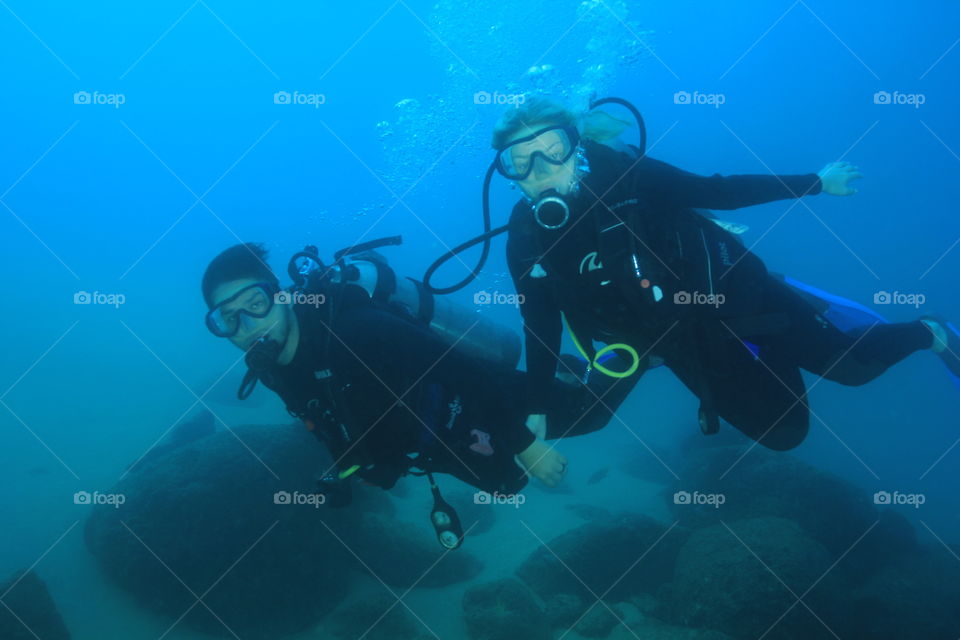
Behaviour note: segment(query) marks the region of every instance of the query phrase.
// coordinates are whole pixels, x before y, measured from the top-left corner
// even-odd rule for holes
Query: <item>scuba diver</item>
[[[856,167],[844,162],[827,164],[818,174],[779,176],[773,175],[697,176],[646,156],[644,122],[632,104],[610,97],[592,104],[620,103],[633,111],[641,131],[640,147],[608,145],[591,111],[581,118],[548,98],[534,97],[507,112],[493,131],[492,146],[497,152],[483,185],[485,234],[454,249],[431,266],[424,279],[430,291],[447,293],[470,282],[484,265],[491,236],[508,231],[507,260],[518,293],[522,294],[528,389],[528,429],[542,435],[549,424],[549,387],[555,373],[564,325],[592,369],[615,377],[624,373],[597,363],[597,355],[614,350],[629,356],[631,376],[662,361],[700,401],[698,420],[704,433],[716,433],[721,417],[756,442],[775,450],[788,450],[803,442],[809,427],[809,410],[801,368],[844,385],[863,385],[915,351],[930,349],[940,355],[953,377],[960,376],[960,334],[954,324],[933,316],[906,323],[888,323],[874,313],[787,278],[769,273],[761,259],[745,248],[731,225],[711,218],[695,208],[726,210],[822,193],[843,197],[857,192],[849,184],[862,176]],[[480,263],[463,282],[445,289],[429,287],[430,276],[452,254],[484,241]],[[495,170],[519,187],[524,197],[515,205],[508,225],[491,231],[489,221],[489,182]],[[597,352],[592,341],[608,343]]]
[[[292,256],[287,270],[295,284],[284,290],[266,263],[267,251],[259,244],[232,245],[212,260],[201,279],[208,330],[245,351],[248,370],[237,396],[243,399],[259,381],[279,395],[292,415],[300,419],[328,448],[335,462],[319,486],[332,507],[349,503],[350,483],[354,478],[389,490],[405,474],[427,475],[435,501],[431,521],[443,546],[456,549],[463,537],[455,513],[442,499],[432,473],[446,473],[491,494],[514,494],[525,486],[528,473],[552,487],[566,471],[566,459],[524,427],[523,373],[515,369],[520,353],[520,337],[474,312],[428,294],[416,280],[399,278],[374,248],[401,242],[397,236],[337,251],[332,265],[323,265],[314,246]],[[637,379],[585,387],[575,378],[560,376],[550,388],[551,421],[576,435],[600,429],[612,415],[605,402],[617,405]],[[572,369],[578,369],[577,359],[565,356]]]

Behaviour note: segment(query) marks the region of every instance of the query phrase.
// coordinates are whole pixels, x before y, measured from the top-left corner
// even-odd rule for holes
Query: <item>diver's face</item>
[[[546,132],[531,140],[515,145],[511,150],[512,160],[518,169],[523,170],[534,162],[530,173],[525,179],[515,181],[527,197],[537,200],[543,192],[552,189],[563,195],[569,194],[576,182],[576,154],[571,155],[565,163],[553,164],[536,154],[541,153],[550,159],[559,160],[564,157],[566,149],[561,132],[555,130]],[[521,129],[511,138],[511,142],[528,136],[542,127]]]
[[[260,288],[252,288],[222,306],[223,316],[232,316],[236,318],[238,328],[236,334],[228,338],[233,344],[244,351],[248,350],[262,337],[274,340],[282,345],[286,344],[291,324],[292,305],[280,304],[273,304],[273,300],[265,299]],[[214,289],[213,298],[215,305],[229,299],[245,288],[258,283],[253,279],[241,279],[222,284]],[[240,310],[244,310],[257,314],[263,313],[269,310],[264,317],[257,318]]]

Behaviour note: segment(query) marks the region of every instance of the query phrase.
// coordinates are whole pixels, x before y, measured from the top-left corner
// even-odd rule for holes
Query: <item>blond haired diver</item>
[[[639,146],[605,144],[608,125],[591,132],[598,119],[574,113],[547,98],[532,98],[506,114],[493,132],[494,161],[487,174],[486,192],[494,171],[514,182],[524,195],[514,206],[509,224],[461,246],[470,246],[503,230],[508,231],[507,260],[518,293],[522,293],[528,388],[528,428],[540,437],[547,432],[549,395],[565,325],[589,365],[587,370],[614,376],[641,372],[653,363],[665,364],[699,399],[698,419],[705,434],[717,431],[720,417],[769,449],[788,450],[803,441],[809,428],[808,402],[801,369],[847,385],[864,385],[915,351],[931,349],[942,358],[952,376],[960,376],[960,334],[951,322],[930,316],[906,323],[888,323],[872,311],[767,271],[763,261],[739,242],[736,226],[716,220],[698,209],[729,210],[779,200],[826,194],[845,197],[856,192],[850,183],[862,176],[850,163],[829,163],[818,174],[698,176],[644,155],[644,127],[635,108],[642,134]],[[632,363],[624,372],[599,364],[596,356],[614,349]],[[489,230],[488,195],[484,193],[485,221]],[[426,272],[428,281],[446,255]],[[609,345],[597,351],[594,340]]]

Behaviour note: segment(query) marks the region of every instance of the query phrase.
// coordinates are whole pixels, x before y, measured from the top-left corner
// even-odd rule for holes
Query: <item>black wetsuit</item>
[[[773,449],[788,449],[800,443],[808,432],[809,414],[800,368],[845,384],[862,385],[914,351],[931,346],[931,333],[919,322],[877,325],[860,335],[847,335],[831,324],[811,303],[770,273],[759,258],[745,249],[736,237],[691,208],[732,209],[821,192],[817,175],[700,177],[647,157],[642,159],[588,141],[585,145],[590,172],[582,178],[579,193],[571,199],[571,221],[560,230],[545,230],[535,223],[530,205],[523,200],[515,206],[510,223],[507,260],[518,292],[524,295],[523,313],[529,375],[528,412],[541,414],[549,405],[549,391],[561,340],[561,310],[581,341],[626,342],[643,354],[658,356],[701,401],[701,408],[723,418],[750,437]]]
[[[291,413],[311,423],[319,438],[327,440],[340,469],[359,463],[358,477],[387,489],[411,468],[411,456],[418,457],[417,467],[452,475],[487,492],[514,493],[524,486],[526,477],[513,458],[533,442],[534,436],[525,426],[524,373],[467,357],[445,344],[421,322],[374,304],[358,286],[343,286],[332,325],[324,307],[295,306],[300,329],[300,342],[292,362],[263,373],[261,380],[281,396]],[[605,405],[618,405],[629,390],[626,383],[620,387],[569,385],[556,380],[548,386],[553,427],[573,435],[599,430],[611,416]],[[334,405],[335,418],[347,425],[357,446],[341,447],[324,429],[320,416]],[[608,395],[601,403],[596,399]]]

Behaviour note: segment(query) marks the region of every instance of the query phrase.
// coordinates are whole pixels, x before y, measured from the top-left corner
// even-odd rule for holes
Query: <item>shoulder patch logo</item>
[[[587,254],[581,261],[579,269],[579,273],[582,274],[586,271],[592,271],[602,269],[603,265],[599,260],[598,252],[594,251]]]

